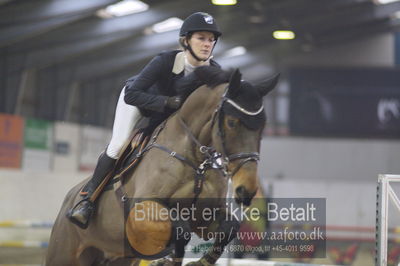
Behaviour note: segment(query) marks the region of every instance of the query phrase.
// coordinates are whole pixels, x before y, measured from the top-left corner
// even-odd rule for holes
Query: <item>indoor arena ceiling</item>
[[[400,1],[383,5],[371,0],[238,0],[235,6],[215,6],[208,0],[142,0],[150,7],[147,11],[126,16],[107,18],[99,18],[97,11],[119,1],[112,0],[0,0],[0,112],[20,114],[26,116],[110,126],[117,96],[124,80],[128,77],[137,73],[150,58],[160,51],[177,47],[178,30],[155,34],[150,34],[152,25],[172,17],[183,19],[193,12],[202,11],[212,14],[216,19],[223,33],[215,51],[215,58],[225,67],[239,67],[249,80],[258,80],[280,67],[281,58],[288,57],[294,54],[305,53],[347,43],[382,32],[398,31],[400,23]],[[276,30],[291,30],[297,35],[294,40],[287,41],[274,39],[271,33]]]

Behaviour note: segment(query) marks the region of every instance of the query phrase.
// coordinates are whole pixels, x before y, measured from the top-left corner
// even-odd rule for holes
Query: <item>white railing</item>
[[[250,265],[255,266],[337,266],[339,265],[318,264],[295,263],[289,262],[284,262],[264,261],[252,259],[226,259],[222,258],[218,260],[218,265],[237,266],[246,266]],[[186,262],[195,261],[192,259],[190,260],[184,259],[183,264],[188,263]]]
[[[390,182],[400,182],[400,175],[385,175],[381,174],[378,178],[376,210],[376,260],[375,262],[376,266],[387,266],[388,238],[389,229],[388,227],[389,215],[388,211],[389,207],[389,198],[400,213],[400,201],[390,184]]]
[[[18,229],[28,230],[32,229],[33,230],[40,229],[49,230],[53,227],[53,222],[46,221],[32,220],[4,220],[0,222],[0,229],[20,230]],[[0,247],[15,248],[23,248],[27,247],[40,248],[46,248],[48,245],[48,241],[32,240],[6,240],[0,239]]]
[[[53,222],[47,221],[26,220],[25,220],[2,220],[4,221],[0,221],[0,228],[52,228],[53,224]]]

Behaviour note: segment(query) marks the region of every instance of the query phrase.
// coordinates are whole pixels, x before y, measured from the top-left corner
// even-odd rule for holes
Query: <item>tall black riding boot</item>
[[[68,211],[67,216],[73,223],[84,229],[87,228],[89,221],[94,209],[94,202],[90,201],[90,198],[97,188],[101,183],[106,176],[112,171],[115,165],[116,159],[111,158],[106,155],[106,151],[100,155],[97,163],[93,176],[85,186],[85,190],[87,193],[82,201],[81,201],[74,207]]]

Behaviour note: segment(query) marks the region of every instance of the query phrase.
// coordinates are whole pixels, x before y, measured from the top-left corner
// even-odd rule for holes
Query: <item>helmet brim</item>
[[[191,34],[195,32],[202,32],[200,31],[210,32],[214,34],[216,38],[219,38],[222,34],[221,32],[217,31],[210,30],[210,29],[199,28],[197,29],[192,29],[191,31],[183,33],[184,34],[180,34],[181,37],[188,36],[186,35]]]

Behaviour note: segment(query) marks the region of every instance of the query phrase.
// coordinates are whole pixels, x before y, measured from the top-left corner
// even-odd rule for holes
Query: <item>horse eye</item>
[[[237,123],[237,121],[233,119],[228,119],[227,122],[227,124],[229,128],[232,128],[236,127]]]

